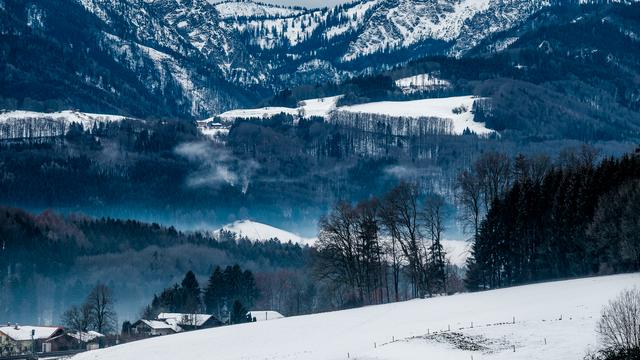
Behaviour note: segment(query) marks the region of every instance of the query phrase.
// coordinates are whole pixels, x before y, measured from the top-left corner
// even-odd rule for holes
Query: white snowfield
[[[453,126],[453,130],[455,134],[462,134],[467,127],[478,135],[486,135],[492,133],[493,130],[486,128],[484,123],[474,122],[474,114],[472,113],[473,103],[479,98],[472,96],[456,96],[458,97],[436,98],[407,101],[386,101],[369,103],[343,107],[336,109],[340,111],[369,114],[385,115],[395,117],[404,117],[411,118],[432,117],[446,119],[451,119]]]
[[[149,339],[76,355],[75,360],[177,360],[181,359],[196,360],[341,360],[345,359],[378,360],[421,360],[428,359],[463,360],[476,359],[545,360],[570,360],[582,359],[586,351],[597,346],[595,327],[602,307],[624,289],[640,286],[639,273],[545,283],[497,290],[366,307],[362,308],[209,329]]]
[[[290,241],[295,244],[305,245],[311,245],[315,242],[315,238],[306,238],[296,234],[265,224],[249,220],[240,220],[224,226],[220,229],[216,230],[214,233],[218,232],[222,229],[233,232],[243,237],[246,237],[254,241],[265,241],[276,238],[281,242],[285,243]]]
[[[265,3],[258,3],[250,1],[226,1],[218,2],[214,0],[208,0],[208,2],[214,5],[221,19],[229,19],[247,17],[261,18],[278,17],[286,17],[300,14],[303,10],[278,6]]]
[[[336,103],[341,96],[333,96],[324,98],[312,99],[301,101],[296,108],[284,107],[266,107],[254,109],[240,109],[228,111],[217,116],[224,120],[230,121],[241,118],[268,118],[282,113],[294,116],[311,117],[311,116],[326,117],[336,108]]]
[[[71,124],[76,123],[82,125],[84,129],[91,129],[95,124],[113,122],[119,122],[127,118],[126,116],[87,113],[71,110],[48,113],[19,110],[14,111],[0,112],[0,138],[25,138],[38,137],[57,136],[65,134],[69,129]]]
[[[462,134],[467,128],[479,135],[487,135],[495,132],[485,127],[485,123],[475,122],[472,110],[474,102],[479,98],[470,95],[453,97],[424,99],[407,101],[391,101],[375,102],[349,106],[337,107],[336,105],[341,96],[337,96],[300,101],[298,108],[280,107],[267,107],[255,109],[240,109],[228,111],[217,116],[223,120],[230,121],[242,118],[268,118],[283,113],[308,118],[312,116],[322,117],[329,119],[333,112],[349,112],[367,114],[385,115],[394,117],[417,118],[438,118],[451,120],[454,134]]]

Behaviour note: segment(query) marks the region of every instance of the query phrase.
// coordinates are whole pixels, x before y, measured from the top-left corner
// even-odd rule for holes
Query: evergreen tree
[[[199,313],[201,308],[201,292],[200,287],[195,275],[192,271],[188,271],[185,276],[181,284],[181,293],[182,297],[181,312],[188,313]]]
[[[234,300],[232,308],[230,315],[230,324],[238,324],[248,322],[250,322],[250,316],[247,309],[243,305],[239,300]]]
[[[221,312],[224,305],[224,300],[225,282],[223,273],[220,267],[216,266],[209,279],[205,290],[204,297],[204,301],[206,308],[207,312],[211,314],[216,314],[221,319]]]

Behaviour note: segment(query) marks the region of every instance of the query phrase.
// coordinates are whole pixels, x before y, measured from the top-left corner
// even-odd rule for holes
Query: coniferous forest
[[[472,258],[468,261],[467,286],[470,290],[488,289],[559,278],[637,271],[640,265],[640,239],[637,226],[640,215],[638,205],[640,170],[640,156],[637,152],[618,158],[609,158],[597,163],[591,156],[583,156],[566,165],[550,169],[541,176],[532,174],[523,163],[523,158],[516,158],[514,166],[515,178],[505,191],[492,200],[490,209],[479,227],[473,246]]]

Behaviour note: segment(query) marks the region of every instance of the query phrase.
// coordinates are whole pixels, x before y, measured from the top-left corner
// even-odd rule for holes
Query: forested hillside
[[[492,202],[485,219],[479,226],[473,248],[473,257],[469,262],[467,285],[473,290],[501,287],[551,279],[589,275],[636,271],[640,268],[640,245],[638,241],[638,206],[640,171],[640,156],[637,152],[618,159],[606,159],[599,164],[590,156],[583,156],[570,163],[543,173],[534,174],[524,171],[519,171],[512,184]]]
[[[59,323],[61,314],[72,305],[78,305],[96,283],[107,284],[114,292],[119,320],[133,320],[160,290],[180,281],[187,271],[194,271],[203,283],[217,266],[223,267],[239,264],[255,273],[258,280],[257,286],[264,291],[265,297],[253,299],[259,306],[263,300],[273,307],[272,299],[279,298],[278,309],[285,313],[307,312],[317,310],[307,307],[313,302],[305,300],[305,308],[298,302],[286,302],[288,291],[306,294],[314,289],[305,274],[310,261],[311,249],[277,241],[254,242],[237,237],[231,233],[212,234],[179,232],[174,228],[128,220],[119,220],[108,218],[95,219],[79,215],[65,217],[50,211],[36,215],[17,209],[2,207],[0,211],[0,238],[2,242],[0,261],[0,317],[21,323]],[[279,282],[281,286],[272,286]]]

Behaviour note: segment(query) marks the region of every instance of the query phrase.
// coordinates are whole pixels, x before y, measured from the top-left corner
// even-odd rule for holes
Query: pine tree
[[[235,300],[233,304],[232,309],[230,316],[230,324],[238,324],[248,322],[250,321],[248,311],[239,300]]]
[[[218,318],[221,318],[221,312],[224,305],[224,297],[225,281],[223,273],[220,267],[216,266],[210,277],[208,281],[207,287],[204,294],[204,300],[207,312],[211,314],[217,314]]]
[[[187,313],[196,313],[200,312],[201,304],[201,292],[200,287],[195,275],[192,271],[188,271],[185,276],[181,284],[182,302],[182,312]]]

